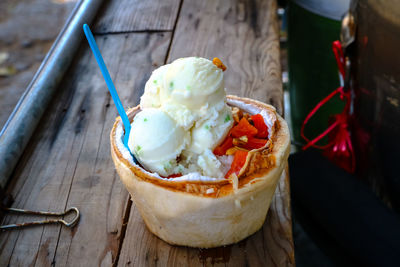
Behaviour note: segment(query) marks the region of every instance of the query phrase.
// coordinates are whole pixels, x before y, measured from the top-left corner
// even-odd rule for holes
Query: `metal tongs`
[[[8,212],[26,214],[38,215],[51,216],[63,216],[67,215],[71,213],[75,213],[75,215],[70,222],[63,219],[53,219],[20,223],[5,225],[0,226],[0,230],[6,230],[25,227],[29,226],[38,225],[50,224],[54,224],[58,223],[63,224],[68,227],[74,227],[79,220],[80,216],[80,212],[76,207],[72,207],[68,209],[63,212],[54,212],[34,211],[21,209],[1,207],[2,210]]]

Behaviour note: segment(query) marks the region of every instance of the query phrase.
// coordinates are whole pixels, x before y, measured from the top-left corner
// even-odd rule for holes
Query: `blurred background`
[[[340,131],[333,131],[317,143],[324,145],[337,142],[328,149],[291,154],[290,164],[296,262],[297,266],[397,266],[395,255],[399,253],[400,243],[398,228],[399,222],[400,178],[399,155],[400,143],[398,139],[400,135],[400,90],[399,85],[400,75],[399,56],[396,49],[400,44],[400,6],[398,1],[328,1],[294,0],[279,1],[281,24],[281,54],[283,79],[285,92],[285,117],[291,122],[293,153],[300,150],[308,142],[299,134],[306,117],[316,105],[337,88],[343,86],[349,93],[349,109],[344,126],[349,133],[351,141],[340,147]],[[324,103],[304,128],[304,135],[312,139],[323,133],[335,119],[333,115],[344,112],[345,100],[337,96]],[[340,74],[331,45],[336,40],[341,40],[346,68],[344,77]],[[352,160],[356,169],[351,171],[347,168]],[[321,152],[335,164],[327,163]],[[334,152],[336,145],[343,150]]]
[[[300,151],[305,142],[301,137],[300,132],[301,126],[306,116],[315,105],[340,85],[340,77],[335,59],[331,48],[332,42],[340,38],[341,20],[348,10],[350,5],[350,0],[340,1],[293,1],[278,1],[279,7],[278,12],[281,25],[281,34],[280,38],[282,75],[284,90],[285,117],[289,122],[292,138],[292,153]],[[318,244],[306,230],[310,230],[306,222],[300,222],[301,215],[294,202],[292,206],[298,212],[293,212],[293,231],[295,246],[296,266],[337,266],[339,263],[330,258],[326,251],[321,248],[322,244]],[[328,127],[328,118],[330,114],[340,113],[344,106],[343,102],[338,99],[333,99],[315,116],[306,129],[306,136],[316,136]]]
[[[2,128],[19,99],[29,84],[40,65],[63,26],[78,0],[24,0],[20,1],[10,0],[0,0],[0,104],[1,108],[0,117],[0,127]]]

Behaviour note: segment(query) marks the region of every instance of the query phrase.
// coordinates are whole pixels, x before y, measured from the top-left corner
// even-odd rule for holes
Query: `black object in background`
[[[400,53],[398,52],[400,45],[400,6],[398,0],[387,0],[383,1],[358,1],[355,12],[357,26],[355,52],[352,62],[352,75],[354,87],[354,117],[352,133],[357,160],[357,166],[358,177],[367,181],[374,190],[378,194],[398,212],[400,213],[400,127]]]
[[[354,176],[335,166],[318,152],[310,150],[291,155],[289,159],[292,205],[295,216],[306,231],[329,257],[339,266],[399,266],[400,244],[400,216],[391,210],[377,198],[370,188]]]

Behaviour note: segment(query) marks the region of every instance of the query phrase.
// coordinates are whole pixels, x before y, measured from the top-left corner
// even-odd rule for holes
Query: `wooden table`
[[[288,176],[282,176],[264,226],[260,231],[236,245],[205,250],[171,246],[149,233],[114,169],[110,154],[109,134],[117,113],[96,63],[87,43],[83,42],[58,91],[13,173],[12,181],[7,189],[15,198],[14,207],[38,210],[57,211],[72,206],[78,207],[82,213],[80,223],[72,229],[57,225],[40,226],[21,230],[2,232],[0,236],[0,266],[46,266],[50,265],[63,266],[127,266],[165,265],[182,266],[220,265],[239,266],[294,266],[294,252],[292,236]],[[106,2],[92,29],[122,100],[126,107],[137,105],[145,84],[153,69],[180,57],[196,55],[208,58],[219,57],[229,67],[224,76],[228,93],[249,97],[272,104],[282,113],[282,88],[279,55],[278,24],[276,14],[276,2],[271,0],[235,1],[157,0],[147,1],[122,0]],[[8,215],[4,218],[3,224],[35,219],[37,217]]]

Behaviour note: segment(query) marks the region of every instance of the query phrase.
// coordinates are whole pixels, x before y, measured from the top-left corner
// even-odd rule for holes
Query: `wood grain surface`
[[[13,207],[40,210],[58,211],[73,206],[78,207],[83,215],[79,223],[73,230],[56,225],[41,226],[22,230],[0,233],[0,266],[108,266],[112,265],[132,266],[294,266],[294,259],[289,194],[288,173],[282,175],[269,211],[266,222],[261,230],[238,244],[214,249],[195,249],[168,245],[149,232],[115,171],[110,155],[109,132],[117,113],[99,70],[87,44],[83,43],[68,73],[17,166],[7,190],[16,198]],[[274,0],[256,1],[197,1],[193,0],[175,1],[121,1],[110,1],[99,15],[96,30],[96,39],[126,109],[137,104],[152,70],[179,57],[195,55],[211,58],[217,56],[228,66],[225,76],[228,93],[254,98],[274,105],[282,113],[282,90],[280,74],[278,28],[276,14],[276,4]],[[2,224],[31,220],[38,217],[9,215],[4,218]]]
[[[122,0],[118,1],[105,1],[94,29],[95,33],[102,34],[117,32],[148,31],[172,31],[176,20],[180,3],[180,0],[153,0],[149,1],[137,0]]]

